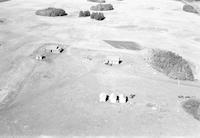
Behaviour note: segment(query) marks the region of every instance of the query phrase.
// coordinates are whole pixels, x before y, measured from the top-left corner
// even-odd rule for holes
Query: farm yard
[[[200,25],[200,1],[196,0],[75,0],[0,0],[0,108],[0,136],[31,136],[35,137],[96,136],[113,136],[117,137],[126,136],[136,137],[140,136],[151,137],[200,137],[200,130]]]

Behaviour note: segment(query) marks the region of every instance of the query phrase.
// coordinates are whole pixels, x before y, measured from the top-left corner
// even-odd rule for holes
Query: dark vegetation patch
[[[0,24],[5,24],[7,21],[8,20],[4,18],[0,18]]]
[[[104,11],[113,10],[114,9],[112,5],[110,4],[97,4],[96,6],[92,6],[90,9],[90,10],[99,11]]]
[[[189,5],[187,5],[187,4],[183,6],[183,11],[194,13],[198,13],[198,12],[193,6]]]
[[[188,62],[180,56],[170,51],[161,50],[157,49],[152,49],[154,50],[151,50],[148,58],[148,62],[152,67],[158,71],[163,73],[167,75],[169,77],[173,79],[186,80],[194,81],[194,76],[190,65],[189,62]]]
[[[103,13],[95,12],[94,12],[90,15],[91,19],[95,19],[101,21],[105,19],[105,17]]]
[[[0,23],[4,23],[4,20],[0,19]]]
[[[79,17],[86,17],[90,16],[90,11],[80,11],[79,13]]]
[[[200,0],[186,0],[184,1],[191,2],[200,1]]]
[[[0,2],[4,2],[9,1],[11,0],[0,0]]]
[[[187,2],[193,2],[200,1],[200,0],[184,0]],[[174,0],[177,1],[184,1],[182,0]]]
[[[200,121],[200,100],[194,99],[190,99],[186,101],[182,104],[183,109],[188,113],[194,117],[196,119]]]
[[[129,41],[116,41],[108,40],[104,40],[104,42],[105,42],[116,48],[121,49],[136,50],[142,50],[141,46],[135,42]]]
[[[88,0],[86,1],[92,2],[101,3],[105,3],[107,1],[103,0]]]
[[[68,14],[62,9],[49,7],[49,8],[38,10],[37,10],[35,14],[37,15],[44,16],[54,17],[59,16],[65,16]]]

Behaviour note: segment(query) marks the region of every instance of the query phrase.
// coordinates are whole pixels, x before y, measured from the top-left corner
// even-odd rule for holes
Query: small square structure
[[[36,60],[42,60],[46,58],[44,55],[37,55],[36,58]]]

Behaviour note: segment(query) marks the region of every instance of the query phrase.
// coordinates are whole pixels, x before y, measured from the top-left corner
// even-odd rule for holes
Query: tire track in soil
[[[5,76],[5,83],[1,87],[1,91],[0,93],[3,93],[3,99],[1,96],[0,107],[0,111],[9,107],[19,94],[25,84],[27,80],[34,70],[36,66],[36,64],[33,60],[33,59],[28,58],[30,59],[20,59],[19,63],[19,65],[17,61],[10,71],[4,76],[3,75],[3,79]]]

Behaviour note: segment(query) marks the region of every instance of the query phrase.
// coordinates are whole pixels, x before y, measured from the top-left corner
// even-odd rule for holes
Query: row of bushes
[[[36,11],[36,15],[45,16],[55,17],[56,16],[65,16],[68,14],[62,9],[50,7],[49,8],[38,10]],[[90,11],[80,11],[79,13],[79,17],[86,17],[91,16],[92,19],[100,20],[104,20],[105,18],[104,14],[102,13],[95,12],[90,15]],[[110,4],[98,4],[95,6],[93,6],[89,9],[96,11],[103,11],[112,10],[114,9],[112,5]]]
[[[90,16],[92,20],[93,19],[100,20],[100,21],[105,19],[105,17],[103,13],[98,12],[94,12],[91,14],[90,15],[90,11],[80,11],[79,13],[79,17],[86,17]]]
[[[56,16],[64,16],[68,14],[62,9],[60,9],[49,7],[49,8],[36,11],[36,15],[45,16],[55,17]],[[104,14],[102,13],[96,12],[92,12],[94,13],[90,14],[90,11],[80,11],[79,13],[79,17],[86,17],[90,16],[92,20],[93,19],[100,20],[104,20],[105,18]]]
[[[49,8],[38,10],[36,11],[36,15],[45,16],[49,16],[53,17],[58,16],[65,16],[68,14],[62,9],[49,7]],[[114,9],[112,5],[110,4],[100,4],[106,1],[98,0],[88,0],[93,2],[97,2],[101,3],[94,6],[91,6],[90,10],[97,11],[105,11],[112,10]],[[186,4],[183,7],[183,11],[194,13],[199,13],[197,9],[194,6]],[[80,15],[80,17],[86,16],[89,16],[88,11],[86,12],[82,12],[78,15]],[[200,0],[194,0],[196,1],[200,1]],[[101,13],[99,16],[102,15]]]

